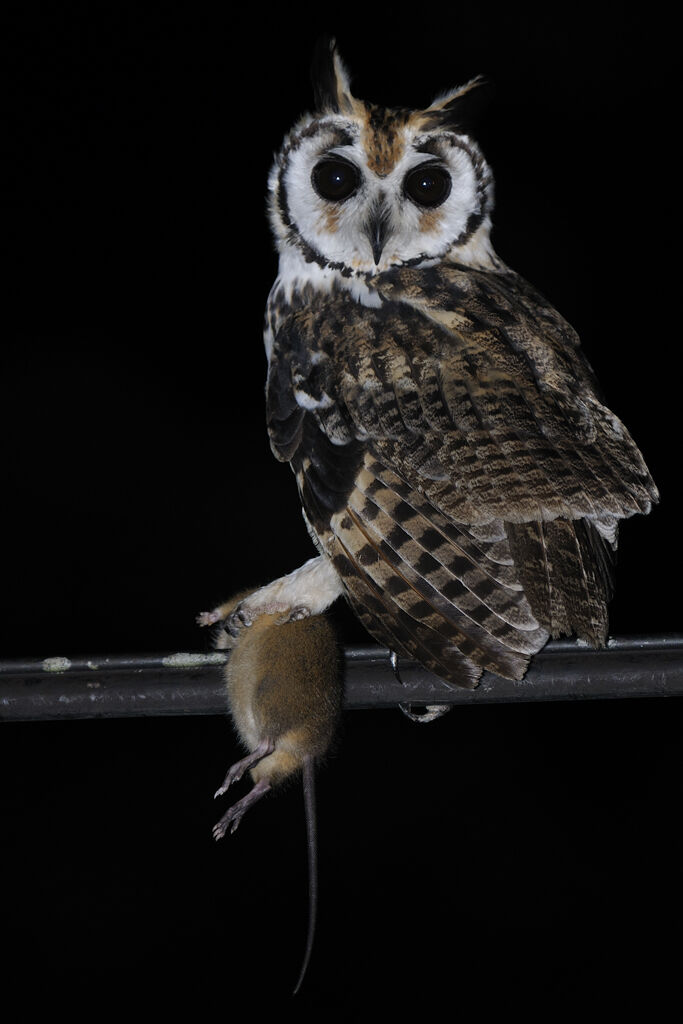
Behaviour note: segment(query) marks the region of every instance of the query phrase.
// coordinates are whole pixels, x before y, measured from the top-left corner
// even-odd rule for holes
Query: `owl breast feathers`
[[[266,339],[269,356],[266,417],[275,456],[292,464],[308,525],[320,552],[330,560],[358,617],[380,644],[419,661],[449,683],[473,687],[484,669],[517,680],[550,636],[575,633],[593,646],[605,643],[618,519],[649,510],[658,495],[638,449],[621,422],[601,403],[592,371],[581,353],[576,333],[536,291],[497,258],[489,241],[492,175],[475,144],[452,127],[453,108],[470,89],[458,90],[419,114],[381,112],[351,96],[343,67],[332,47],[320,100],[322,112],[300,124],[285,144],[271,178],[271,209],[281,254],[281,271],[269,298]]]

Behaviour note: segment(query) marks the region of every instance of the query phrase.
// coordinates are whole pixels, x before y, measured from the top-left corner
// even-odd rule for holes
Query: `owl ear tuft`
[[[462,130],[466,130],[473,126],[478,120],[491,101],[494,91],[494,86],[490,81],[482,76],[477,76],[461,86],[451,90],[436,98],[430,106],[425,110],[425,114],[435,124],[454,127]]]
[[[328,36],[323,36],[317,42],[312,63],[311,74],[317,110],[326,113],[351,113],[354,104],[354,100],[350,90],[349,75],[337,51],[336,40]]]

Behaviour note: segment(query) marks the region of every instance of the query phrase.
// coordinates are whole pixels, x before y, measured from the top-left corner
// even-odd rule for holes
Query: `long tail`
[[[309,904],[308,927],[306,945],[302,964],[297,982],[292,995],[297,994],[303,982],[309,963],[313,947],[317,912],[318,886],[317,857],[317,835],[315,793],[314,772],[314,761],[312,757],[306,757],[303,766],[303,786],[307,840],[309,891]]]

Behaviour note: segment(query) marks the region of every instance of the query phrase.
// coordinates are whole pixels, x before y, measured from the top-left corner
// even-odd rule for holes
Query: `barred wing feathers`
[[[295,470],[305,513],[319,546],[334,561],[356,613],[379,642],[417,659],[449,682],[473,687],[484,668],[517,680],[550,635],[574,632],[594,645],[604,642],[607,627],[606,604],[611,592],[611,554],[618,518],[647,511],[657,494],[639,452],[621,422],[600,402],[592,373],[581,353],[574,332],[538,294],[512,272],[496,274],[441,263],[439,267],[394,269],[376,279],[383,304],[377,308],[362,307],[346,292],[312,293],[289,304],[275,288],[269,312],[274,341],[268,379],[268,422],[273,450]]]

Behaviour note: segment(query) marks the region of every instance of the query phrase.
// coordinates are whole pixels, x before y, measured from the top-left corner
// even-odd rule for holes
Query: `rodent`
[[[221,796],[249,770],[254,786],[246,795],[229,807],[212,831],[216,840],[237,829],[246,811],[273,788],[300,772],[303,780],[309,868],[309,921],[305,954],[294,992],[298,992],[305,975],[312,949],[317,911],[317,841],[314,782],[314,764],[328,752],[340,717],[342,694],[341,658],[334,630],[326,615],[308,615],[300,606],[284,614],[261,614],[249,625],[231,632],[226,621],[252,590],[235,596],[213,611],[197,617],[200,624],[219,623],[214,647],[231,651],[225,670],[229,708],[236,731],[249,753],[230,767],[215,796]]]

